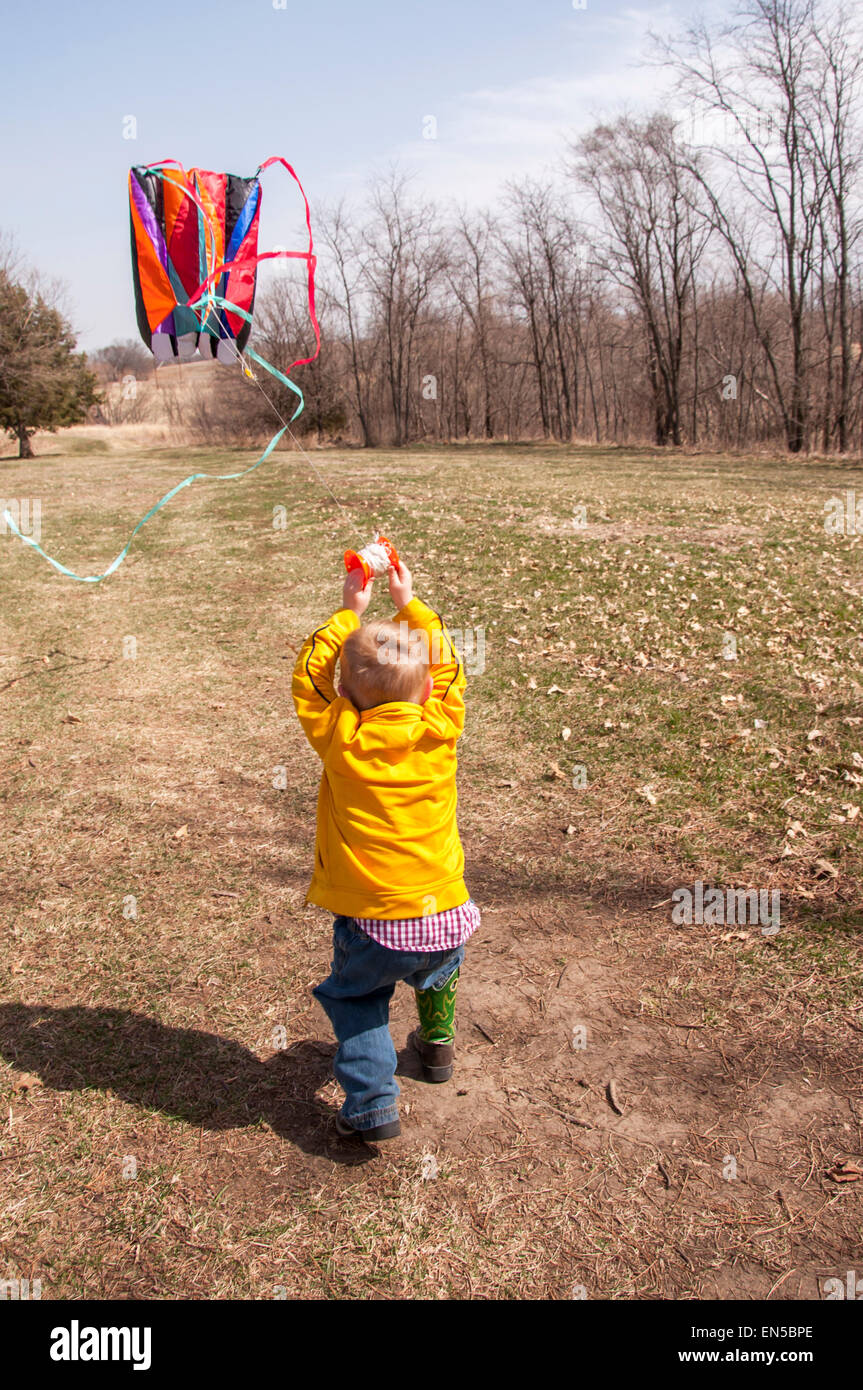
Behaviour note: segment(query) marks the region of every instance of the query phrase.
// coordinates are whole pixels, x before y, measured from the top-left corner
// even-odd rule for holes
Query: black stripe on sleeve
[[[314,652],[316,638],[326,629],[322,628],[315,631],[312,636],[312,645],[309,652],[306,663],[306,672],[309,680],[316,692],[327,706],[331,701],[316,685],[310,669],[309,663]]]
[[[442,616],[435,611],[435,615],[440,623],[442,632],[446,637],[451,653],[456,662],[456,669],[450,682],[440,698],[444,700],[448,692],[458,675],[461,668],[461,661],[446,632]]]

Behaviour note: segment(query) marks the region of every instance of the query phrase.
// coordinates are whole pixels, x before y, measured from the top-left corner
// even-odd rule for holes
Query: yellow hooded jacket
[[[464,725],[464,669],[440,616],[415,597],[393,619],[427,632],[433,691],[425,704],[395,701],[360,711],[334,688],[335,666],[345,639],[361,622],[351,610],[342,609],[306,640],[295,666],[292,689],[295,707],[306,736],[323,763],[317,814],[316,863],[306,900],[339,915],[394,920],[422,916],[459,906],[469,899],[463,876],[464,858],[456,823],[456,744]]]

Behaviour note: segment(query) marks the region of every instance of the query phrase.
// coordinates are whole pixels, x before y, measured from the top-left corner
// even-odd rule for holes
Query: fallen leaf
[[[188,836],[188,825],[185,824],[174,831],[173,837],[175,840],[179,840]]]
[[[863,1176],[863,1166],[849,1160],[845,1160],[834,1165],[828,1172],[827,1176],[838,1182],[851,1182],[860,1180]]]
[[[18,1073],[13,1082],[13,1090],[17,1092],[24,1092],[42,1087],[44,1083],[41,1078],[37,1075],[29,1073]]]
[[[813,869],[819,869],[817,877],[822,877],[839,878],[839,870],[832,863],[822,858],[814,860]]]
[[[60,722],[66,724],[82,723],[81,717],[73,713],[69,712],[62,718]]]

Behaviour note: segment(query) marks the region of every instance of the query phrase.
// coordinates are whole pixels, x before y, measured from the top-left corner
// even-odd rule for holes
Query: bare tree
[[[501,231],[500,242],[506,279],[513,308],[526,326],[529,357],[535,373],[539,413],[544,436],[570,440],[576,427],[577,384],[576,327],[570,316],[579,312],[578,295],[573,292],[577,277],[576,232],[560,191],[549,181],[527,180],[507,185],[505,207],[508,215]]]
[[[472,217],[463,207],[458,213],[448,275],[449,286],[460,308],[470,323],[479,368],[482,396],[480,411],[483,435],[487,440],[494,437],[495,427],[492,332],[495,294],[494,283],[491,277],[494,271],[494,234],[491,214],[487,211]]]
[[[319,219],[319,233],[329,252],[333,268],[328,290],[329,299],[343,317],[349,350],[348,356],[354,407],[359,425],[363,447],[372,443],[371,412],[369,390],[374,344],[363,336],[363,299],[365,279],[364,255],[351,225],[346,207],[343,200],[331,211],[322,213]]]
[[[852,278],[855,258],[863,231],[859,199],[859,183],[862,155],[859,104],[863,66],[860,26],[853,23],[848,11],[841,7],[825,22],[815,15],[811,37],[812,66],[807,69],[807,91],[801,112],[816,164],[827,186],[819,228],[821,247],[819,272],[827,345],[827,389],[825,395],[824,446],[829,449],[834,437],[839,452],[848,451],[852,391],[861,356],[852,339]],[[833,366],[836,355],[839,359],[839,378],[833,406]]]
[[[119,381],[125,376],[131,375],[141,381],[155,373],[154,357],[141,340],[127,339],[118,340],[94,352],[90,357],[91,364],[100,376],[108,381],[115,382]]]
[[[421,314],[440,281],[447,264],[445,241],[436,207],[430,202],[412,203],[407,194],[408,177],[395,170],[374,183],[371,190],[372,217],[363,230],[365,253],[363,275],[370,292],[371,310],[382,334],[388,391],[392,410],[394,442],[400,446],[410,438],[411,410],[417,386],[414,347]]]
[[[344,352],[330,326],[334,311],[325,286],[317,294],[317,310],[323,347],[320,355],[290,375],[303,392],[304,408],[295,428],[304,433],[316,432],[319,444],[329,434],[343,430],[347,423],[344,377]],[[259,295],[255,308],[255,343],[269,362],[284,374],[298,358],[312,356],[315,348],[305,280],[300,284],[287,273],[282,273]],[[299,403],[298,396],[262,371],[260,384],[265,395],[272,400],[285,420],[290,421]]]
[[[812,348],[807,338],[809,298],[827,183],[814,152],[807,123],[811,107],[808,73],[816,57],[815,30],[823,20],[813,0],[746,0],[731,23],[713,29],[702,20],[679,42],[664,41],[659,46],[678,72],[681,92],[691,101],[694,127],[708,131],[700,152],[689,160],[689,169],[705,192],[712,224],[724,239],[736,267],[753,325],[766,359],[789,450],[798,453],[806,442]],[[784,324],[777,324],[773,315],[774,294],[784,306]]]
[[[647,347],[647,369],[654,409],[654,433],[657,444],[681,444],[683,427],[681,389],[685,336],[691,329],[696,271],[710,233],[693,196],[693,179],[680,158],[670,117],[655,115],[641,123],[628,116],[598,127],[573,146],[572,175],[594,196],[604,223],[595,240],[597,264],[630,296],[641,314]]]

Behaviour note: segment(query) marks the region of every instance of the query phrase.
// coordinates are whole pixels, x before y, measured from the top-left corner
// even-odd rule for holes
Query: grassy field
[[[122,568],[101,586],[64,580],[12,536],[0,537],[0,648],[2,851],[0,938],[0,1278],[41,1278],[43,1298],[813,1298],[862,1259],[863,1167],[861,948],[863,941],[863,536],[825,533],[825,502],[863,485],[860,465],[593,448],[510,446],[312,455],[346,510],[341,512],[301,456],[283,451],[241,483],[195,483],[144,528]],[[392,1010],[402,1087],[403,1139],[377,1149],[335,1139],[330,1028],[309,992],[329,967],[330,918],[303,902],[312,863],[318,764],[303,740],[290,703],[291,664],[307,631],[339,604],[342,549],[366,541],[380,524],[412,566],[417,592],[476,641],[460,767],[460,819],[471,891],[485,914],[460,980],[457,1079],[447,1087],[423,1086],[404,1047],[414,1005],[404,990]],[[34,463],[0,458],[0,496],[42,498],[42,546],[80,574],[104,570],[150,504],[189,471],[234,472],[254,454],[147,447],[120,432],[85,430],[40,441]],[[671,895],[695,886],[779,891],[782,927],[768,934],[757,924],[675,924]],[[388,613],[382,592],[368,615]]]

